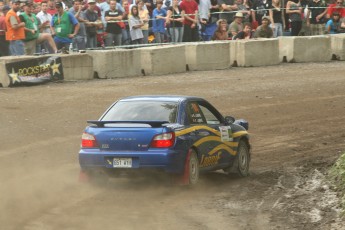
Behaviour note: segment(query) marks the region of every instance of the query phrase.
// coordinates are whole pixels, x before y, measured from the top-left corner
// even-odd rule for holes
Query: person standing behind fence
[[[3,56],[8,56],[9,54],[9,43],[10,42],[6,41],[6,23],[5,16],[10,9],[11,8],[7,5],[3,5],[5,6],[0,7],[0,45],[1,43],[0,50],[0,57]]]
[[[166,9],[162,9],[163,1],[161,0],[157,0],[156,3],[157,8],[153,10],[153,16],[152,14],[153,21],[152,32],[154,33],[155,39],[155,43],[162,43],[164,42],[165,28],[165,23],[167,14],[165,10]]]
[[[302,28],[302,19],[303,9],[299,1],[300,0],[291,0],[287,2],[286,11],[287,14],[289,14],[289,16],[291,23],[291,36],[298,36]]]
[[[198,4],[193,0],[183,0],[180,4],[180,6],[184,20],[183,42],[188,42],[199,41],[198,24]]]
[[[149,13],[145,4],[144,0],[140,0],[138,3],[139,16],[142,21],[143,21],[144,25],[141,29],[142,29],[143,37],[143,44],[148,44],[149,26],[149,17],[150,19]]]
[[[117,46],[121,46],[122,44],[122,29],[118,22],[116,22],[122,20],[122,12],[116,8],[116,0],[110,0],[110,10],[105,12],[105,20],[107,23],[106,28],[107,36],[105,40],[105,45],[108,46],[113,46],[113,45]]]
[[[56,44],[58,49],[65,48],[63,49],[68,49],[70,44],[72,43],[72,39],[75,37],[79,30],[80,25],[79,24],[77,20],[74,16],[73,14],[64,11],[63,6],[61,2],[56,2],[56,6],[58,13],[53,16],[51,24],[53,29],[53,35],[55,35],[54,40]]]
[[[256,29],[256,27],[262,24],[262,19],[264,16],[268,16],[269,13],[268,10],[270,7],[271,3],[267,0],[253,0],[252,12],[252,23],[254,27],[253,29]]]
[[[85,25],[84,23],[88,20],[85,20],[83,13],[83,7],[82,0],[74,0],[73,5],[69,10],[69,13],[73,14],[78,21],[79,23],[79,28],[78,32],[74,38],[72,39],[73,43],[73,49],[80,50],[85,50],[86,46],[86,30]]]
[[[96,4],[95,0],[89,0],[88,3],[89,7],[84,12],[84,17],[86,20],[85,24],[86,26],[86,34],[87,38],[86,47],[89,48],[96,48],[97,46],[97,30],[99,26],[103,26],[102,25],[100,18],[96,9]]]
[[[271,27],[273,31],[273,37],[276,37],[283,36],[283,31],[285,27],[285,23],[284,10],[281,6],[281,0],[272,0],[272,5],[270,9],[269,10],[269,16],[271,20],[270,28]]]
[[[345,17],[345,9],[343,5],[344,0],[335,0],[334,3],[335,4],[330,4],[327,9],[326,19],[327,18],[331,18],[331,17],[333,13],[334,12],[338,12],[339,16],[340,14],[340,18],[341,18]]]
[[[124,9],[123,16],[122,14],[122,19],[124,22],[122,28],[122,44],[124,45],[128,45],[132,42],[131,41],[129,30],[128,15],[129,17],[129,5],[128,0],[122,0],[122,6]]]
[[[177,0],[173,0],[172,4],[173,5],[169,7],[167,13],[167,22],[166,22],[169,26],[169,31],[171,36],[172,42],[182,42],[183,34],[183,20],[181,13],[181,9],[179,6],[179,1]]]
[[[306,18],[307,22],[307,27],[309,27],[310,35],[321,35],[325,34],[325,26],[327,10],[326,6],[324,2],[320,0],[310,0],[308,4],[308,9]]]
[[[13,0],[12,3],[12,9],[7,12],[5,19],[7,31],[6,32],[6,40],[8,40],[10,44],[9,45],[10,54],[13,56],[20,55],[24,55],[24,44],[22,40],[25,39],[25,33],[24,26],[25,28],[25,23],[21,21],[17,13],[20,9],[20,0]]]
[[[234,0],[218,0],[218,4],[220,7],[220,11],[219,18],[221,19],[225,19],[229,25],[230,24],[231,24],[233,20],[233,17],[235,14],[236,13],[232,11],[237,11],[238,9],[237,5],[236,5]]]
[[[143,36],[143,34],[141,28],[144,24],[140,18],[139,16],[138,9],[138,8],[135,4],[131,9],[131,14],[129,17],[129,22],[130,34],[132,42],[132,44],[142,44]]]

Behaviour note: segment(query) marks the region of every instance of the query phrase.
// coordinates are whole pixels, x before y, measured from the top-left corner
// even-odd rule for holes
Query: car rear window
[[[122,102],[120,101],[113,106],[105,115],[102,119],[104,121],[168,121],[175,124],[177,115],[177,103],[171,102],[165,102],[143,101],[128,101]]]

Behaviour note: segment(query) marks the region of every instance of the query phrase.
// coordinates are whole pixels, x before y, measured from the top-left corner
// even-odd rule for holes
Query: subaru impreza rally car
[[[202,98],[189,96],[132,96],[117,101],[109,107],[99,120],[88,121],[89,125],[82,135],[81,148],[79,152],[79,161],[81,168],[81,173],[85,176],[90,177],[96,173],[102,171],[103,176],[112,175],[125,171],[129,172],[150,170],[159,171],[169,174],[181,184],[197,184],[200,172],[223,169],[227,173],[236,173],[243,177],[249,175],[250,151],[251,147],[249,141],[248,122],[244,120],[236,120],[230,116],[224,117],[208,102]]]

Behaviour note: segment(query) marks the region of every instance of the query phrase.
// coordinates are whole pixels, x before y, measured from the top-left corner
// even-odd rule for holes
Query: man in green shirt
[[[80,25],[74,15],[66,11],[64,11],[63,6],[61,2],[56,2],[55,5],[58,12],[58,13],[54,15],[51,22],[51,26],[53,27],[53,34],[55,35],[54,40],[60,50],[62,48],[68,49],[71,43],[72,43],[72,39],[75,37],[79,30]]]
[[[24,11],[20,16],[21,21],[25,23],[25,29],[24,27],[25,33],[24,46],[24,50],[26,55],[33,55],[36,51],[36,46],[42,43],[47,40],[48,44],[52,47],[54,53],[56,53],[57,49],[53,39],[51,35],[47,33],[40,33],[40,28],[41,28],[47,25],[43,24],[40,24],[40,22],[36,16],[36,15],[32,13],[33,9],[33,5],[32,2],[26,2],[24,6]]]

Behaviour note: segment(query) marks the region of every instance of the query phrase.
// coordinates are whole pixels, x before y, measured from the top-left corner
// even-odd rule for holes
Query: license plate
[[[132,158],[113,158],[113,167],[116,168],[131,168],[132,166]]]

